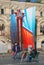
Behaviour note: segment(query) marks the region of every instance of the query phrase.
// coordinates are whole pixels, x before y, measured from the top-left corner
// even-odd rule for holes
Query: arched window
[[[44,33],[44,25],[43,27],[43,35]]]
[[[43,45],[44,41],[41,42]]]
[[[42,25],[40,25],[40,32],[42,32]]]
[[[40,11],[40,15],[42,18],[42,11]]]
[[[5,35],[4,28],[5,30],[5,25],[3,24],[1,24],[0,27],[0,35]]]
[[[41,43],[42,50],[44,50],[44,39]]]
[[[44,21],[40,23],[40,33],[43,33],[44,36]]]
[[[2,25],[2,29],[3,31],[5,27],[3,23]]]

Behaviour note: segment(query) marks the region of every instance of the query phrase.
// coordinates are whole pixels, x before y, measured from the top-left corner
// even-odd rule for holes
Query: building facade
[[[0,35],[4,35],[9,38],[10,38],[10,16],[13,10],[16,11],[17,9],[21,9],[28,8],[34,6],[36,6],[36,14],[37,26],[37,30],[36,35],[37,33],[36,43],[36,47],[40,49],[42,49],[42,42],[44,42],[44,0],[41,1],[41,3],[37,3],[25,2],[21,2],[8,0],[3,0],[5,1],[1,0],[0,1]],[[4,24],[4,28],[2,30],[2,28]],[[42,33],[41,31],[42,28]],[[22,6],[22,4],[23,4],[23,5]]]

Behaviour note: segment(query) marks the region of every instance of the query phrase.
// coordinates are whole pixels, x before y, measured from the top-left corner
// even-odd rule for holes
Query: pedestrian
[[[18,42],[17,47],[17,53],[20,52],[20,46]]]
[[[14,46],[15,46],[15,50],[14,59],[16,59],[17,53],[17,43],[15,43]]]
[[[28,52],[26,57],[26,61],[30,61],[31,63],[32,58],[31,54],[32,50],[32,46],[30,44],[28,47]]]
[[[21,51],[20,53],[21,49],[20,51],[20,46],[18,42],[17,47],[17,58],[21,59],[19,58],[21,58]]]
[[[12,54],[11,52],[12,57],[14,57],[15,51],[15,45],[13,43],[12,48]]]

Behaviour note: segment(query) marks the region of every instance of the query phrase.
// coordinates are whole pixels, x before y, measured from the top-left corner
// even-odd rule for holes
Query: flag
[[[29,46],[27,45],[32,45],[33,49],[34,47],[34,42],[35,30],[35,19],[36,7],[32,7],[27,9],[22,10],[22,11],[24,14],[22,26],[22,40],[24,48],[27,48]]]

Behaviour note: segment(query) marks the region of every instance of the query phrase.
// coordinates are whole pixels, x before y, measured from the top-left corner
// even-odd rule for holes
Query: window
[[[43,27],[43,36],[44,34],[44,25]]]
[[[40,34],[42,31],[42,25],[40,25]]]
[[[5,27],[3,23],[2,25],[2,29],[3,31]]]
[[[44,26],[40,25],[40,33],[43,33],[44,36]]]
[[[44,40],[40,43],[44,44]]]
[[[40,15],[42,18],[42,11],[40,11]]]
[[[4,9],[1,9],[1,14],[4,14]]]
[[[15,13],[14,12],[13,8],[11,11],[11,14]]]
[[[4,28],[5,30],[5,25],[4,24],[0,24],[0,35],[5,35]]]

